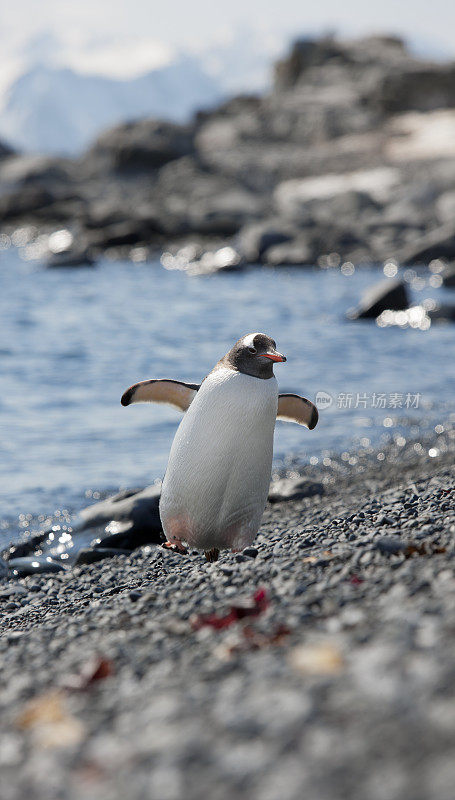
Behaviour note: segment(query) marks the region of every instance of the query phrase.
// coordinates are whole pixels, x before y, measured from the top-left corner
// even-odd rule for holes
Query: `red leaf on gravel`
[[[256,591],[251,600],[232,605],[229,612],[221,616],[215,613],[211,614],[203,614],[193,617],[191,621],[192,626],[196,631],[205,626],[210,626],[217,630],[223,629],[247,617],[255,617],[264,612],[268,607],[269,603],[266,590],[262,588]]]
[[[83,666],[79,675],[69,675],[63,683],[66,688],[77,690],[84,690],[88,688],[93,684],[114,674],[114,670],[112,662],[105,658],[97,656],[88,660]]]
[[[357,586],[363,583],[364,579],[355,574],[354,574],[350,576],[349,580],[351,584],[352,585]]]
[[[281,624],[270,633],[264,633],[256,630],[250,625],[245,625],[241,630],[241,634],[233,641],[226,642],[216,650],[217,655],[224,660],[229,658],[233,655],[256,650],[272,646],[278,646],[283,645],[292,630],[285,625]]]

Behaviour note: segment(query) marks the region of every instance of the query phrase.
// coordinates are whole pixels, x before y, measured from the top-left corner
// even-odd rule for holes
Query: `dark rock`
[[[434,259],[444,258],[451,259],[455,259],[455,225],[453,221],[426,233],[417,240],[405,246],[394,254],[399,263],[404,265],[425,264]]]
[[[324,487],[322,483],[302,477],[296,478],[283,478],[273,482],[270,488],[268,497],[269,503],[274,503],[301,499],[301,498],[324,494]]]
[[[27,154],[29,155],[18,155],[2,162],[0,166],[0,181],[3,193],[9,191],[32,186],[52,186],[57,187],[70,184],[73,178],[74,166],[70,160],[57,157]]]
[[[81,548],[78,553],[75,564],[89,564],[98,562],[106,558],[111,558],[118,555],[128,555],[130,551],[126,550],[100,547],[95,549],[85,548]]]
[[[267,250],[273,246],[292,240],[295,232],[290,229],[286,224],[281,225],[277,224],[272,221],[266,221],[259,223],[250,225],[242,229],[239,235],[239,247],[240,251],[246,260],[251,263],[256,263],[261,261]]]
[[[7,576],[9,569],[8,564],[5,560],[0,557],[0,578],[3,578]]]
[[[318,255],[317,250],[308,242],[300,236],[296,240],[281,243],[268,248],[265,254],[264,259],[266,264],[276,267],[281,266],[296,266],[313,265],[316,263]]]
[[[392,70],[381,76],[370,96],[370,102],[378,107],[381,112],[386,115],[398,114],[408,110],[416,110],[422,112],[426,112],[441,108],[455,107],[455,65],[428,64],[424,66],[420,65],[409,66],[405,69]]]
[[[143,242],[148,242],[161,232],[161,227],[157,221],[132,218],[128,221],[106,226],[95,232],[90,236],[90,243],[92,247],[103,249],[128,245],[134,245]]]
[[[47,530],[29,537],[29,538],[24,541],[10,546],[4,554],[8,557],[8,561],[3,563],[9,565],[12,558],[19,559],[28,556],[36,549],[41,548],[41,545],[46,541],[48,534]]]
[[[27,557],[15,558],[9,559],[9,565],[10,569],[14,575],[24,576],[34,574],[50,572],[56,573],[65,571],[65,568],[62,563],[41,555],[34,555]]]
[[[3,159],[13,155],[15,153],[14,152],[13,148],[3,141],[0,141],[0,159]]]
[[[344,48],[331,37],[322,39],[302,39],[295,42],[288,56],[276,64],[274,78],[275,88],[282,91],[293,87],[307,70],[314,67],[319,67],[334,59],[344,58]]]
[[[8,568],[15,574],[24,575],[45,572],[58,572],[76,563],[89,563],[121,553],[130,553],[131,550],[144,544],[161,543],[162,533],[158,507],[160,487],[155,485],[143,490],[125,491],[84,509],[72,523],[72,533],[67,552],[63,553],[56,547],[55,528],[44,531],[17,545],[11,546],[8,551]],[[99,528],[91,542],[87,533],[94,528]],[[66,558],[65,562],[61,561],[62,556]]]
[[[448,288],[455,288],[455,265],[451,264],[446,266],[443,271],[442,276],[443,281],[443,285]]]
[[[352,226],[353,220],[357,223],[372,214],[377,215],[381,208],[380,204],[375,200],[369,192],[356,189],[350,186],[349,176],[344,177],[345,189],[341,188],[338,176],[334,176],[332,187],[327,182],[326,193],[319,197],[317,184],[319,184],[321,193],[324,189],[324,176],[317,182],[311,182],[295,180],[286,181],[279,185],[275,193],[275,204],[279,213],[287,220],[300,228],[315,224],[332,226],[336,223],[340,228],[340,222]],[[315,196],[311,196],[311,184],[313,184]]]
[[[89,249],[90,248],[72,248],[56,253],[52,253],[46,258],[45,266],[48,268],[92,266],[96,263]]]
[[[225,238],[239,236],[241,258],[250,263],[266,263],[274,266],[310,264],[334,252],[341,260],[378,262],[394,256],[405,263],[427,262],[433,258],[455,258],[455,230],[453,223],[455,169],[449,137],[439,136],[441,121],[450,121],[455,102],[455,65],[430,63],[411,55],[400,38],[380,36],[345,42],[330,38],[300,40],[276,67],[274,88],[262,96],[239,96],[199,114],[188,126],[155,120],[141,120],[120,125],[101,135],[84,157],[76,160],[30,155],[15,155],[0,145],[0,217],[7,223],[44,226],[62,222],[82,233],[74,254],[51,258],[51,265],[71,266],[91,255],[88,246],[100,251],[139,245],[170,249],[187,237],[198,237],[203,251],[218,250],[233,243]],[[389,117],[406,109],[428,112],[409,119]],[[422,147],[428,151],[422,171]],[[444,118],[432,110],[444,107]]]
[[[153,485],[142,490],[130,492],[122,492],[84,509],[79,515],[78,530],[83,530],[104,525],[113,521],[119,523],[123,526],[120,532],[126,536],[126,524],[128,537],[131,542],[131,537],[140,544],[147,543],[160,543],[162,530],[159,514],[160,485]],[[109,527],[108,534],[111,535],[115,533],[115,525],[113,524]]]
[[[55,195],[49,190],[41,187],[30,186],[19,190],[15,191],[0,197],[0,218],[6,221],[32,215],[53,204],[56,199]]]
[[[84,159],[84,164],[87,169],[97,171],[111,168],[120,171],[134,171],[148,169],[158,169],[168,162],[182,157],[189,154],[193,151],[193,131],[191,127],[152,119],[126,123],[109,130],[100,137],[86,155]]]
[[[366,291],[360,303],[359,307],[348,312],[349,319],[364,319],[377,318],[384,310],[406,310],[409,306],[409,301],[406,283],[400,279],[385,279]]]
[[[189,208],[188,222],[190,229],[203,234],[228,236],[237,233],[247,220],[259,217],[264,203],[254,194],[239,188],[225,191],[221,195],[199,200]]]
[[[436,304],[434,308],[428,309],[426,313],[428,315],[432,322],[455,322],[455,305],[447,304]]]

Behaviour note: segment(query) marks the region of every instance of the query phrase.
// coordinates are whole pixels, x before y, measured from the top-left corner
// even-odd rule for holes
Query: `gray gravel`
[[[455,674],[454,630],[455,626],[455,474],[452,446],[438,458],[419,457],[405,463],[371,465],[361,474],[347,471],[325,494],[268,506],[255,546],[238,555],[223,555],[217,564],[207,564],[200,555],[179,556],[152,545],[62,574],[32,576],[0,583],[1,654],[0,715],[0,799],[181,800],[248,798],[264,800],[448,800],[454,796]],[[219,630],[202,623],[204,613],[222,615],[263,586],[271,602],[267,610]],[[99,670],[113,673],[99,680],[92,680],[97,657]]]

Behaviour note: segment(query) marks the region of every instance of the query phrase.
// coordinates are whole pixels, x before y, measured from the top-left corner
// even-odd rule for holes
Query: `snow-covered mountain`
[[[182,55],[165,65],[148,71],[144,74],[125,79],[81,72],[73,68],[49,64],[36,64],[13,81],[5,95],[0,114],[0,138],[17,148],[35,152],[73,154],[80,152],[104,129],[126,120],[152,116],[183,122],[197,109],[208,107],[222,99],[225,93],[219,80],[211,75],[195,56]]]

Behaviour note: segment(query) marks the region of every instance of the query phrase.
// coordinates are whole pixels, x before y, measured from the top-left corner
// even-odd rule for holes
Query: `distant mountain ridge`
[[[72,68],[41,65],[33,66],[13,82],[0,113],[0,138],[16,148],[34,152],[73,155],[82,152],[101,130],[126,120],[133,120],[145,117],[157,117],[182,123],[196,110],[209,107],[222,99],[225,93],[219,81],[211,76],[194,56],[182,55],[170,64],[150,71],[143,75],[125,80],[76,72]]]

